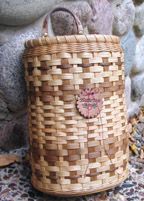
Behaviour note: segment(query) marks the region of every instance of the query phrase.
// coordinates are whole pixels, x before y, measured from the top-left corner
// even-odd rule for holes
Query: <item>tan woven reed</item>
[[[29,121],[31,154],[32,178],[32,185],[39,190],[53,195],[70,196],[84,195],[101,191],[114,187],[126,179],[128,172],[128,138],[126,130],[126,112],[124,96],[124,56],[120,46],[119,40],[116,36],[93,35],[76,35],[72,36],[44,37],[26,42],[26,48],[24,56],[25,71],[29,96]],[[86,118],[81,115],[76,106],[77,98],[81,91],[87,87],[101,89],[103,105],[100,113],[95,118]]]

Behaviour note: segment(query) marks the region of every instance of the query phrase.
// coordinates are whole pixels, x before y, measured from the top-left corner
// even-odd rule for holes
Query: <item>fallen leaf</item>
[[[144,159],[137,158],[139,159],[136,160],[140,163],[143,163],[144,165]]]
[[[144,159],[144,153],[143,149],[141,149],[140,154],[140,159]]]
[[[138,121],[137,121],[136,117],[132,117],[129,121],[129,124],[130,122],[133,126],[137,124]]]
[[[129,139],[131,142],[135,142],[134,136],[133,138],[129,133]]]
[[[96,195],[95,194],[94,201],[110,201],[108,197],[107,192],[102,192],[100,193]]]
[[[138,153],[137,148],[135,144],[131,144],[130,146],[130,150],[131,149],[133,153],[137,155]]]
[[[16,155],[12,154],[2,154],[4,155],[0,155],[0,167],[4,167],[16,162],[19,162],[20,161],[20,157]]]

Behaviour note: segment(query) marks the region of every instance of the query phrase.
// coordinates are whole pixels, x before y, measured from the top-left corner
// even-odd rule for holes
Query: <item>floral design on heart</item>
[[[95,117],[99,114],[102,109],[103,102],[102,99],[101,93],[99,89],[97,88],[86,88],[84,89],[83,89],[80,93],[77,98],[77,107],[81,115],[82,115],[86,118],[91,118]]]

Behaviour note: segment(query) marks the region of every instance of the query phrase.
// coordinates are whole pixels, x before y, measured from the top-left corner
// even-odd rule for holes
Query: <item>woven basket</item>
[[[128,172],[128,137],[126,129],[126,113],[124,93],[124,56],[119,42],[119,38],[115,36],[95,35],[71,35],[69,36],[63,36],[51,37],[45,36],[34,40],[30,40],[25,43],[26,49],[24,55],[25,72],[29,97],[29,102],[28,106],[29,112],[29,122],[31,155],[32,179],[33,186],[39,190],[53,195],[66,196],[78,196],[103,191],[114,187],[126,179]],[[79,32],[81,32],[78,19],[74,16]],[[47,25],[47,17],[44,23],[45,28]],[[61,9],[57,8],[54,12]]]

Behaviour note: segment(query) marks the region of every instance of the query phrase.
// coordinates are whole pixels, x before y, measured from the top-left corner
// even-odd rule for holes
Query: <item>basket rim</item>
[[[47,36],[43,36],[36,39],[32,39],[28,40],[25,42],[25,46],[26,48],[30,48],[40,46],[42,46],[54,44],[71,43],[94,43],[92,42],[101,43],[110,43],[119,44],[120,42],[120,38],[118,36],[112,35],[106,35],[90,34],[87,34],[83,35],[76,35],[58,36],[49,37]]]

